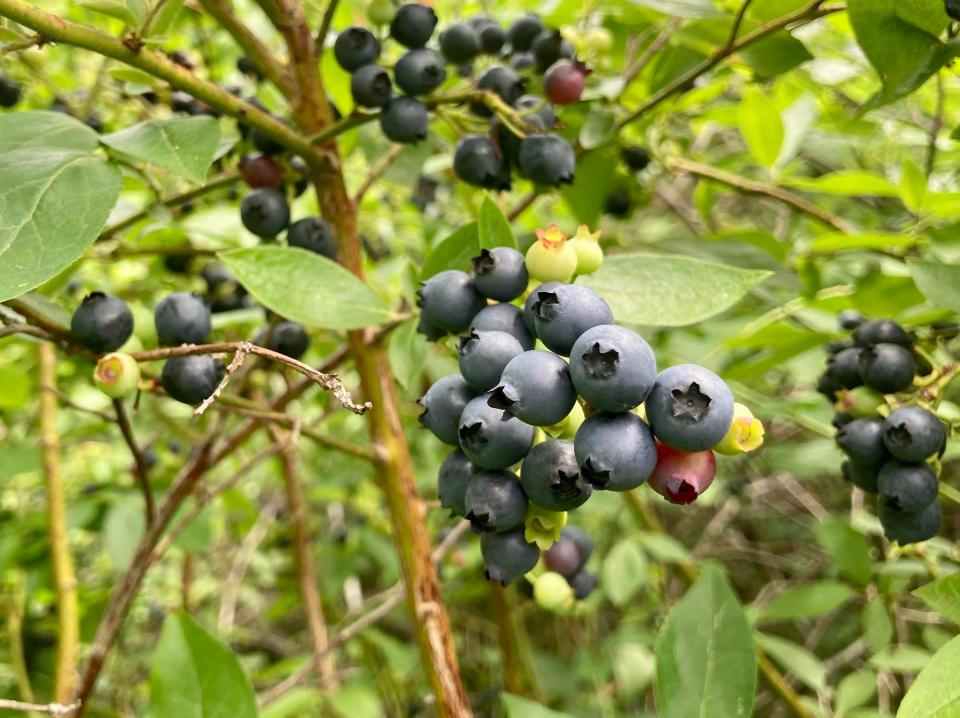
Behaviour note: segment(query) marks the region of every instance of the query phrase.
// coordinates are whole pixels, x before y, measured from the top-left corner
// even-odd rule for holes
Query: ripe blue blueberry
[[[506,303],[499,303],[484,307],[476,315],[470,323],[470,329],[480,331],[502,331],[514,336],[525,350],[533,350],[535,339],[524,323],[522,310],[514,305]]]
[[[852,460],[861,467],[878,467],[886,462],[890,457],[884,442],[884,421],[879,418],[860,418],[847,423],[838,430],[836,436],[837,443],[843,452]]]
[[[878,474],[881,467],[876,464],[872,464],[863,465],[849,459],[843,462],[841,466],[841,472],[844,479],[853,485],[868,493],[874,494],[878,493]]]
[[[504,369],[510,361],[524,352],[523,348],[515,338],[505,332],[495,331],[488,332],[472,330],[468,335],[461,338],[459,345],[459,370],[472,390],[478,393],[489,391],[499,383]]]
[[[917,542],[925,541],[936,536],[939,531],[942,520],[942,513],[939,503],[935,501],[919,511],[913,512],[899,512],[891,508],[882,501],[878,503],[878,516],[887,539],[895,542],[902,546]]]
[[[592,554],[594,546],[592,539],[580,529],[575,526],[569,525],[562,529],[560,538],[543,554],[544,562],[548,569],[569,578],[582,570]]]
[[[502,154],[488,135],[467,134],[458,141],[454,154],[454,172],[460,180],[472,185],[489,189],[506,190],[511,186],[509,167]]]
[[[928,410],[917,406],[906,406],[892,412],[883,422],[883,440],[888,451],[897,459],[907,462],[921,462],[943,450],[946,439],[946,432],[943,422],[934,414]]]
[[[161,385],[170,397],[184,404],[195,405],[200,403],[214,392],[222,379],[225,371],[224,364],[210,355],[197,355],[168,359],[165,363],[161,373]]]
[[[536,329],[536,335],[550,350],[564,356],[568,356],[575,343],[584,332],[595,326],[613,324],[613,315],[608,304],[594,291],[578,285],[563,285],[550,290],[539,289],[535,292],[537,297],[532,308]]]
[[[545,29],[536,35],[531,43],[530,50],[533,54],[536,61],[537,67],[541,72],[545,71],[562,57],[562,48],[563,40],[560,32],[556,30]]]
[[[7,77],[0,75],[0,107],[9,108],[13,107],[19,102],[22,92],[22,87],[20,83]]]
[[[499,470],[478,470],[466,488],[465,497],[466,516],[475,532],[503,532],[517,527],[523,524],[527,512],[528,500],[516,476],[509,471]]]
[[[599,325],[584,332],[576,342],[571,352],[570,367],[571,378],[578,394],[591,405],[604,411],[617,412],[632,410],[644,401],[651,391],[657,376],[655,357],[647,342],[632,330],[614,325]]]
[[[458,449],[451,452],[446,458],[440,467],[438,479],[439,495],[441,506],[449,510],[456,516],[466,517],[465,494],[468,485],[479,470],[473,463]]]
[[[894,344],[909,348],[913,343],[912,337],[901,325],[889,320],[871,320],[862,323],[855,330],[853,334],[854,342],[859,346],[864,347],[879,344]]]
[[[294,359],[298,359],[303,356],[309,347],[310,339],[305,329],[301,324],[290,321],[282,321],[277,323],[267,331],[265,347]]]
[[[523,462],[521,469],[521,484],[525,492],[533,503],[551,511],[567,511],[575,509],[587,501],[592,493],[592,487],[581,475],[580,468],[577,463],[573,444],[569,441],[557,440],[548,440],[533,447]]]
[[[440,49],[446,59],[453,64],[461,64],[469,62],[480,53],[481,43],[477,31],[467,23],[454,23],[441,32],[439,38]]]
[[[161,345],[174,346],[182,344],[199,344],[206,340],[211,330],[211,312],[200,296],[186,292],[176,292],[163,299],[156,307],[154,318],[158,341]]]
[[[863,324],[866,320],[862,313],[856,310],[849,309],[841,311],[838,317],[838,323],[841,328],[850,331],[855,330]]]
[[[576,401],[576,394],[571,381],[567,363],[560,357],[552,352],[532,350],[515,357],[505,367],[498,386],[490,393],[488,402],[491,407],[503,410],[529,424],[536,426],[549,426],[560,422],[570,413]]]
[[[419,48],[410,50],[399,59],[394,70],[394,77],[397,84],[404,93],[411,96],[428,94],[440,85],[446,78],[446,70],[442,60],[433,50]]]
[[[477,290],[473,280],[467,273],[459,270],[447,270],[437,274],[425,281],[417,292],[418,304],[433,324],[451,332],[460,332],[466,329],[485,304],[485,300]]]
[[[418,333],[425,336],[430,341],[436,341],[446,336],[447,331],[437,325],[425,314],[421,312],[418,319],[417,330]]]
[[[453,445],[458,445],[458,431],[461,415],[473,395],[463,377],[458,374],[452,374],[443,377],[435,382],[417,402],[424,408],[418,420],[442,442]]]
[[[852,347],[843,349],[830,357],[827,364],[827,372],[835,379],[835,383],[842,388],[851,389],[858,387],[863,383],[860,372],[860,367],[862,348],[858,347]]]
[[[658,439],[673,448],[687,452],[701,451],[713,447],[724,438],[733,420],[734,404],[733,395],[728,386],[714,373],[698,365],[684,364],[666,369],[660,373],[646,402],[647,417],[654,434]]]
[[[358,26],[351,26],[342,31],[337,37],[334,46],[334,56],[342,68],[348,72],[353,72],[364,66],[376,61],[380,53],[379,43],[373,33],[365,28]]]
[[[526,456],[532,446],[535,428],[500,410],[488,405],[488,395],[481,395],[471,400],[464,409],[460,418],[458,433],[460,446],[466,456],[478,466],[491,469],[502,469],[514,465]]]
[[[432,35],[437,24],[438,20],[436,15],[432,8],[416,3],[408,3],[399,8],[390,25],[390,34],[393,39],[408,48],[419,48],[424,46]]]
[[[287,241],[289,246],[299,247],[322,255],[335,261],[337,257],[337,249],[334,232],[328,223],[320,217],[314,216],[301,219],[291,225],[287,233]]]
[[[118,298],[101,292],[93,292],[86,296],[71,318],[71,336],[90,351],[100,354],[114,351],[122,346],[131,336],[134,326],[133,315],[127,304]]]
[[[505,586],[515,579],[527,573],[535,567],[539,559],[540,553],[536,545],[526,542],[524,528],[522,527],[501,533],[485,533],[481,536],[480,547],[485,566],[485,576],[489,580],[498,582]]]
[[[897,344],[881,343],[862,348],[860,358],[860,373],[865,385],[883,394],[892,394],[909,388],[913,381],[916,371],[916,367],[912,354],[905,348]]]
[[[352,96],[356,104],[362,107],[382,107],[391,99],[393,92],[393,86],[389,75],[386,69],[377,65],[370,64],[360,68],[352,75],[350,84]]]
[[[927,463],[913,464],[893,460],[885,463],[878,476],[878,491],[881,502],[891,509],[900,512],[914,512],[922,509],[937,499],[939,488],[939,483],[933,470]]]
[[[505,102],[511,105],[519,99],[524,93],[524,84],[520,77],[513,69],[501,66],[493,66],[484,72],[477,81],[476,86],[478,90],[484,90],[493,92]],[[474,111],[484,116],[489,116],[493,113],[483,105],[479,103],[471,106]]]
[[[531,70],[536,66],[536,59],[532,51],[515,52],[510,58],[510,68],[521,73]]]
[[[577,600],[584,600],[597,588],[598,584],[597,576],[591,572],[586,570],[582,570],[573,576],[568,578],[568,582],[574,592],[574,595]]]
[[[656,445],[650,428],[635,413],[613,413],[599,412],[588,417],[577,432],[574,443],[576,457],[584,477],[596,489],[619,491],[631,490],[643,484],[653,472],[657,459]]]
[[[554,187],[573,182],[576,162],[574,150],[570,144],[560,136],[552,134],[532,134],[521,142],[519,153],[519,168],[523,175],[539,185]]]
[[[530,50],[534,39],[538,34],[544,30],[544,25],[538,15],[530,13],[524,16],[515,21],[509,28],[507,32],[507,40],[510,44],[513,51],[525,51]]]
[[[286,198],[280,191],[270,188],[259,188],[250,192],[243,200],[241,206],[241,217],[243,225],[252,233],[263,238],[273,238],[288,226],[290,218],[290,210]]]
[[[479,256],[473,258],[472,263],[477,289],[486,297],[503,302],[509,302],[523,294],[529,282],[529,276],[526,268],[524,255],[514,248],[501,246],[488,249],[482,249]]]
[[[532,336],[536,334],[536,327],[534,311],[534,307],[538,299],[538,293],[542,291],[552,291],[558,287],[563,286],[564,282],[554,281],[541,284],[532,291],[527,297],[524,303],[523,312],[523,321]]]
[[[429,121],[429,115],[425,106],[416,99],[404,96],[398,96],[391,99],[383,108],[380,114],[380,123],[381,129],[388,138],[396,143],[414,144],[426,138]]]
[[[467,21],[467,24],[473,27],[478,36],[482,52],[486,54],[493,55],[499,53],[506,41],[506,33],[500,25],[489,17],[479,16],[474,16]]]

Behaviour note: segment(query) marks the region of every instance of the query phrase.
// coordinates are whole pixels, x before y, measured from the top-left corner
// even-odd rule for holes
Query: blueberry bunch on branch
[[[938,376],[912,334],[895,322],[883,319],[867,320],[857,312],[847,311],[840,315],[841,328],[853,332],[849,338],[829,344],[827,366],[816,387],[835,407],[836,441],[846,458],[841,467],[843,478],[861,490],[877,496],[877,514],[887,538],[902,545],[928,540],[938,533],[941,523],[937,459],[945,450],[948,433],[946,425],[935,413],[936,397],[930,396],[920,375]]]
[[[629,491],[646,484],[671,503],[690,504],[712,484],[716,469],[715,452],[734,454],[751,450],[762,444],[763,427],[717,375],[702,366],[683,364],[658,371],[653,350],[639,334],[616,323],[610,306],[596,291],[574,282],[576,276],[594,273],[604,261],[597,234],[582,226],[572,239],[555,225],[537,232],[537,239],[525,256],[512,247],[485,248],[472,261],[472,271],[446,270],[427,279],[419,289],[420,330],[434,341],[458,333],[459,373],[439,378],[419,401],[423,410],[419,421],[441,441],[454,447],[438,473],[441,506],[469,520],[480,537],[487,578],[505,583],[532,571],[546,550],[547,585],[566,586],[578,597],[589,593],[596,580],[581,572],[589,552],[579,542],[579,562],[565,555],[576,553],[563,542],[566,513],[584,505],[595,491]],[[534,594],[557,594],[536,584]]]

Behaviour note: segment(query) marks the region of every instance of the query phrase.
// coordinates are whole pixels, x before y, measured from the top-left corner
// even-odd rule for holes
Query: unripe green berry
[[[582,39],[584,48],[587,52],[594,53],[600,53],[607,52],[612,49],[614,40],[611,31],[604,27],[595,27],[587,31]]]
[[[534,599],[541,608],[554,612],[563,613],[572,608],[575,602],[574,592],[565,578],[558,573],[550,571],[543,574],[537,578],[534,584]]]
[[[852,390],[842,393],[836,406],[836,410],[850,415],[855,418],[870,418],[879,415],[879,408],[885,404],[884,396],[866,387],[859,387]]]
[[[581,225],[574,237],[570,239],[568,243],[574,250],[577,256],[577,263],[576,274],[581,275],[589,275],[598,270],[603,263],[604,255],[599,243],[600,231],[591,233],[586,225]]]
[[[94,379],[97,386],[103,393],[112,398],[123,398],[132,394],[137,390],[141,375],[139,365],[131,355],[125,353],[115,352],[103,356],[98,362],[94,374]]]
[[[373,0],[368,5],[366,9],[366,17],[373,25],[387,25],[391,23],[396,14],[396,10],[391,0]]]
[[[578,259],[576,251],[567,241],[567,235],[555,225],[551,225],[547,230],[537,229],[536,234],[538,239],[531,245],[526,254],[525,261],[528,272],[533,279],[543,282],[553,281],[568,282],[577,270]]]
[[[763,444],[764,432],[764,427],[760,420],[755,418],[749,408],[740,403],[734,403],[734,418],[726,435],[722,441],[712,449],[716,452],[727,455],[734,455],[755,450]]]

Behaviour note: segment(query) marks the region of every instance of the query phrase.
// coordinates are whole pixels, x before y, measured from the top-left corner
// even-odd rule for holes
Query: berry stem
[[[133,472],[144,498],[146,526],[149,528],[154,522],[156,511],[154,498],[149,478],[149,469],[142,451],[137,442],[124,405],[122,399],[113,399],[113,405],[115,412],[117,424],[133,458],[135,466]]]
[[[497,627],[497,635],[501,657],[501,669],[505,688],[511,693],[542,702],[542,691],[537,680],[536,671],[530,652],[529,637],[523,623],[522,612],[518,609],[514,586],[504,587],[496,581],[489,581],[491,603],[490,607],[492,617]]]

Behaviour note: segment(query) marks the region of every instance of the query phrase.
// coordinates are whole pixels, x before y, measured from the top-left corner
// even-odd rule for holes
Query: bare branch
[[[58,703],[38,704],[6,699],[0,699],[0,709],[25,712],[39,712],[57,716],[70,714],[80,706],[79,702],[66,705]]]

